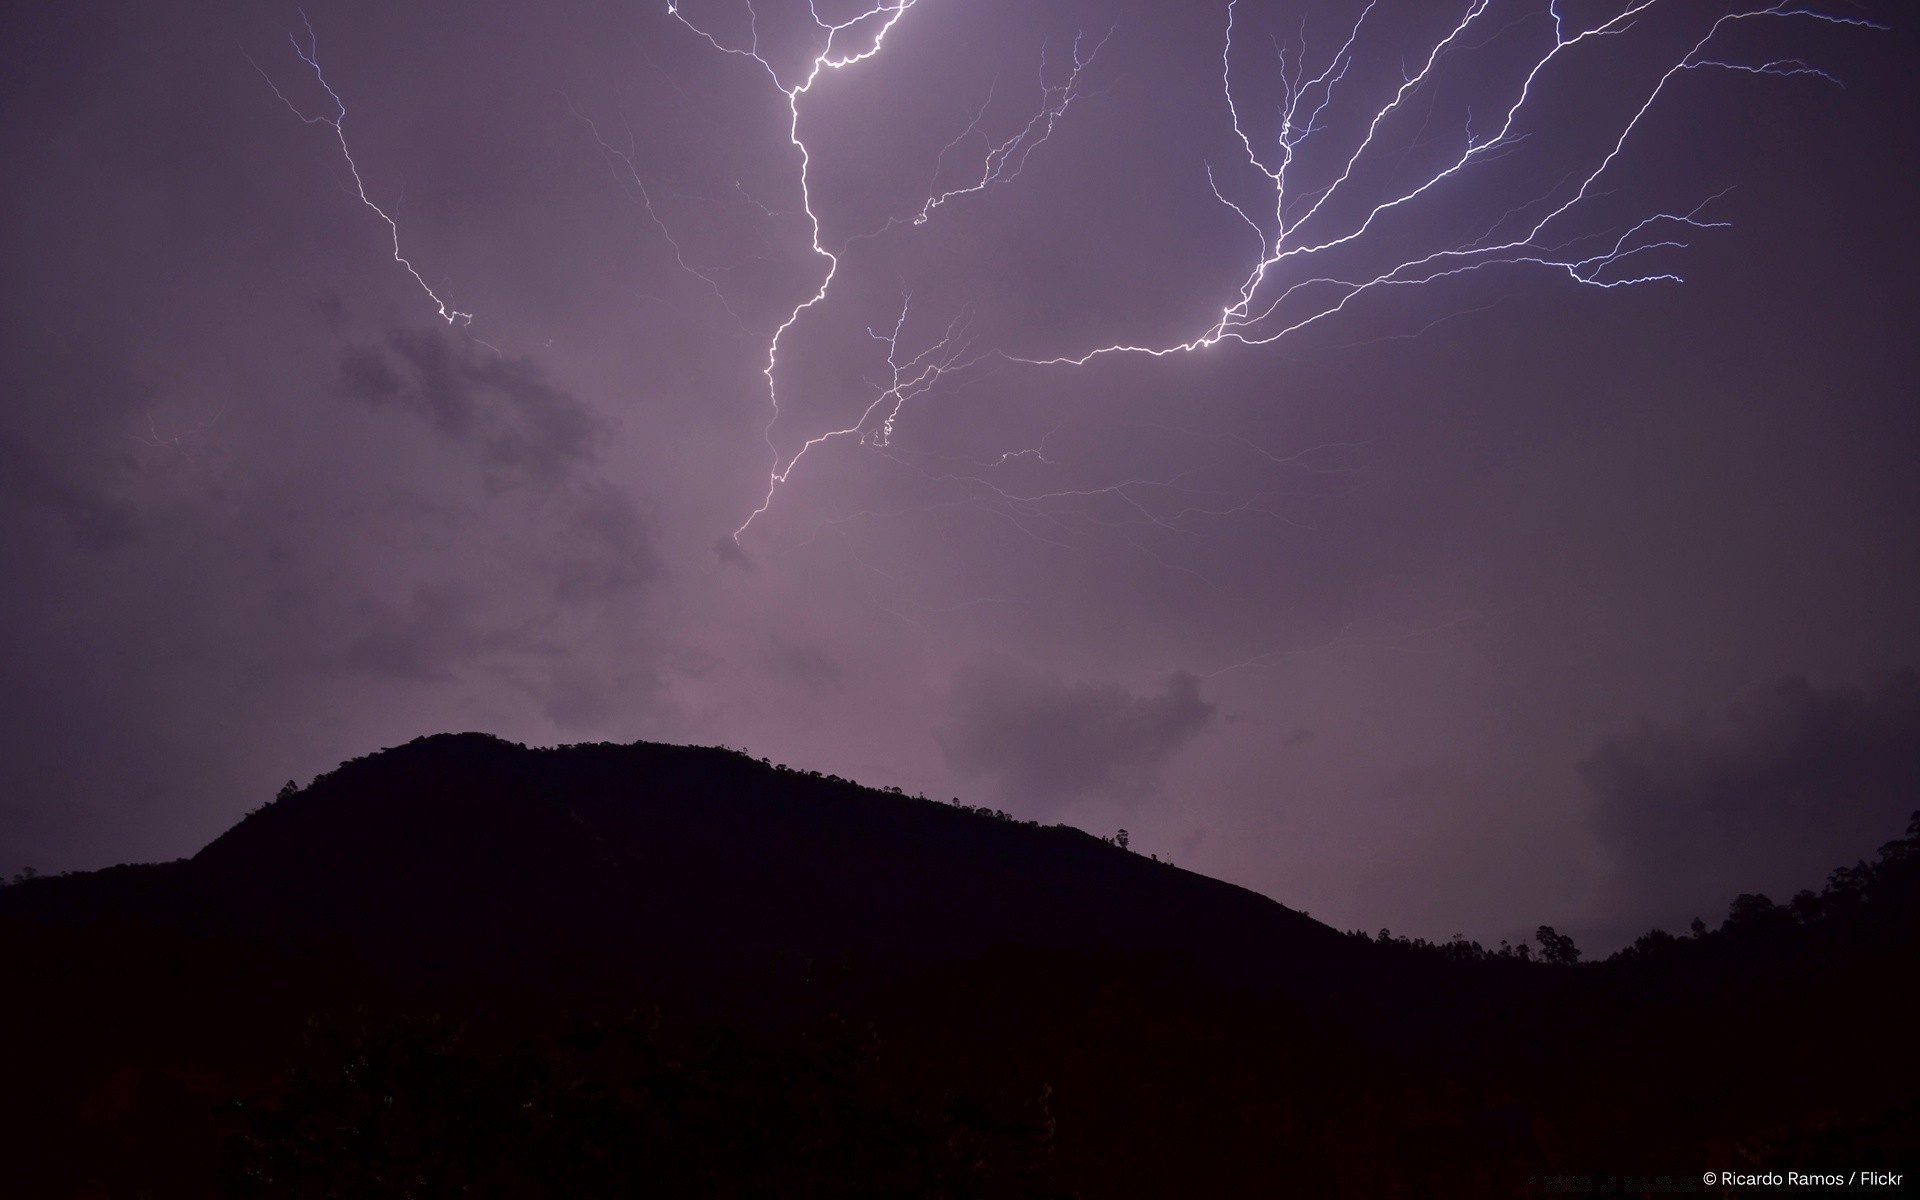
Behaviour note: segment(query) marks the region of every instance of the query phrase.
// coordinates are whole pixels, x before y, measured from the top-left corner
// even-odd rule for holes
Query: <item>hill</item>
[[[1722,930],[1649,937],[1605,963],[1583,964],[1339,933],[1257,894],[1146,858],[1089,835],[779,767],[726,750],[641,744],[531,749],[467,733],[432,737],[354,761],[261,807],[189,860],[43,879],[0,890],[0,953],[13,968],[0,1009],[12,1085],[0,1097],[0,1126],[19,1135],[19,1195],[495,1196],[534,1195],[1630,1195],[1716,1167],[1903,1170],[1919,1138],[1909,1026],[1920,992],[1920,829],[1790,906],[1742,896]]]
[[[1310,991],[1312,980],[1356,958],[1349,939],[1258,894],[1121,850],[1074,828],[1031,824],[774,766],[728,750],[643,743],[530,749],[481,734],[437,735],[349,763],[252,813],[188,861],[44,881],[8,907],[32,920],[74,922],[124,912],[203,932],[221,928],[286,944],[346,939],[397,982],[548,983],[568,990],[615,969],[621,983],[657,986],[758,971],[776,956],[900,967],[953,960],[1005,941],[1185,954],[1224,980]]]

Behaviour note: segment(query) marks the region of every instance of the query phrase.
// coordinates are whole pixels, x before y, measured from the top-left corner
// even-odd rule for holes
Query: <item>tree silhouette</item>
[[[1536,930],[1536,940],[1540,942],[1542,959],[1550,965],[1571,965],[1579,961],[1581,953],[1571,937],[1558,933],[1552,926],[1542,925]]]

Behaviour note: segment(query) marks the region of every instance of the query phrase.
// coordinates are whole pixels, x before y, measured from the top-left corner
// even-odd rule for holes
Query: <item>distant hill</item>
[[[74,921],[125,911],[189,929],[223,928],[276,940],[345,938],[398,977],[560,981],[615,970],[627,983],[676,984],[692,972],[753,972],[781,954],[802,961],[921,965],[977,954],[998,942],[1178,953],[1225,980],[1302,989],[1357,958],[1351,939],[1253,892],[1151,860],[1066,826],[1044,827],[766,764],[729,750],[644,743],[529,749],[484,734],[433,736],[350,762],[252,813],[189,860],[44,881],[0,909],[38,920]]]
[[[1920,829],[1787,905],[1741,896],[1720,930],[1647,937],[1607,962],[1575,964],[1572,944],[1543,929],[1551,964],[1516,953],[1340,933],[1258,895],[1083,834],[775,766],[729,750],[641,744],[536,749],[468,733],[431,737],[350,762],[256,810],[191,859],[36,880],[0,889],[1,1128],[17,1138],[11,1194],[59,1196],[837,1196],[1642,1195],[1714,1167],[1908,1170],[1920,1140],[1911,1013],[1920,1010]]]

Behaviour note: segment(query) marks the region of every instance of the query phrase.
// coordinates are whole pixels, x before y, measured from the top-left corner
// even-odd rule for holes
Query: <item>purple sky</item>
[[[1794,892],[1898,833],[1920,800],[1920,473],[1915,470],[1914,36],[1797,16],[1733,21],[1688,59],[1719,7],[1670,0],[1550,58],[1501,141],[1508,110],[1556,35],[1543,4],[1493,3],[1425,64],[1469,9],[1382,0],[1339,58],[1361,6],[1243,1],[1233,11],[1232,116],[1222,78],[1226,2],[916,0],[867,61],[825,71],[795,102],[810,163],[804,196],[786,95],[826,46],[803,1],[686,0],[677,18],[661,5],[313,4],[315,78],[300,9],[266,4],[40,6],[5,16],[5,313],[0,360],[0,871],[76,869],[189,854],[288,780],[431,731],[482,729],[528,743],[648,739],[746,746],[757,756],[1094,829],[1346,926],[1498,941],[1550,922],[1605,950],[1650,925],[1718,918],[1736,891]],[[1166,348],[1203,338],[1195,351],[1036,365],[1117,344]],[[1564,38],[1616,16],[1616,3],[1562,5]],[[836,54],[870,50],[886,14],[835,35]],[[1275,260],[1235,323],[1219,326],[1264,251]],[[1899,21],[1898,6],[1821,2],[1831,15]],[[848,21],[865,5],[817,0],[822,20]],[[1419,75],[1358,156],[1369,121]]]

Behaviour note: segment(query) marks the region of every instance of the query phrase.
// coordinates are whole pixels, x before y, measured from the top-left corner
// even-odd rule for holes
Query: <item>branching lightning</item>
[[[406,270],[432,302],[441,318],[449,325],[471,324],[472,314],[454,308],[434,290],[416,267],[402,252],[399,226],[395,219],[371,198],[343,131],[347,110],[343,100],[326,79],[317,60],[317,39],[311,23],[303,11],[301,15],[306,34],[306,45],[302,45],[297,34],[289,33],[288,40],[299,59],[308,67],[333,104],[333,115],[308,115],[292,102],[258,63],[252,64],[275,94],[298,119],[309,125],[325,125],[334,131],[343,157],[349,169],[360,201],[386,224],[390,232],[393,260]]]
[[[825,34],[825,44],[812,60],[804,79],[792,84],[784,83],[775,67],[760,54],[757,15],[749,1],[751,35],[748,47],[730,47],[697,26],[681,12],[677,0],[670,0],[667,12],[720,51],[748,58],[762,67],[786,101],[789,120],[788,137],[799,156],[799,184],[804,212],[810,225],[812,252],[826,261],[826,270],[814,294],[799,303],[776,329],[769,342],[764,374],[773,411],[765,436],[775,460],[764,501],[733,533],[734,539],[771,504],[774,492],[811,446],[842,434],[836,431],[811,440],[782,467],[771,429],[779,417],[778,357],[781,341],[806,311],[826,300],[839,266],[839,257],[822,244],[821,220],[813,205],[811,189],[811,153],[800,134],[801,102],[826,72],[844,70],[879,54],[886,37],[917,0],[897,0],[890,4],[884,3],[851,20],[837,24],[823,20],[811,0],[808,5],[815,23]],[[848,31],[869,22],[879,25],[865,49],[841,50],[835,43]]]
[[[603,137],[597,124],[574,106],[570,97],[564,97],[571,113],[586,126],[595,142],[615,172],[616,179],[624,178],[631,183],[650,219],[672,250],[676,263],[683,271],[704,283],[727,312],[738,322],[740,318],[727,299],[718,282],[708,273],[688,262],[683,248],[655,207],[652,195],[635,161],[631,128],[627,129],[628,148],[624,150],[610,143]]]
[[[1251,168],[1266,178],[1272,206],[1257,219],[1215,187],[1214,194],[1257,237],[1261,250],[1235,294],[1214,322],[1191,339],[1162,345],[1114,343],[1071,355],[1016,360],[1037,365],[1083,365],[1098,356],[1125,353],[1159,356],[1192,352],[1230,341],[1265,346],[1342,311],[1358,297],[1380,289],[1424,284],[1504,265],[1559,271],[1578,284],[1606,289],[1682,279],[1669,271],[1634,272],[1627,260],[1657,249],[1685,249],[1685,233],[1726,225],[1700,216],[1705,207],[1647,215],[1605,244],[1559,229],[1586,203],[1672,81],[1689,71],[1716,69],[1768,75],[1810,75],[1837,82],[1825,72],[1792,58],[1745,64],[1709,56],[1709,48],[1740,21],[1798,18],[1843,25],[1871,24],[1802,8],[1787,0],[1721,15],[1657,78],[1599,158],[1570,179],[1564,195],[1515,237],[1495,235],[1520,209],[1505,212],[1483,237],[1466,245],[1443,247],[1354,274],[1314,274],[1315,256],[1360,249],[1380,221],[1518,145],[1517,127],[1543,76],[1588,44],[1623,35],[1662,0],[1637,0],[1600,23],[1570,31],[1557,0],[1542,15],[1552,24],[1552,42],[1526,69],[1495,133],[1481,138],[1468,129],[1459,154],[1415,183],[1376,203],[1362,204],[1360,219],[1340,225],[1334,201],[1348,193],[1360,162],[1379,147],[1383,128],[1436,74],[1446,56],[1484,23],[1493,0],[1475,0],[1365,125],[1365,131],[1332,181],[1296,200],[1292,171],[1297,154],[1316,133],[1353,61],[1354,46],[1376,5],[1368,4],[1341,46],[1314,76],[1285,82],[1280,129],[1271,150],[1257,147],[1243,120],[1233,72],[1236,0],[1229,0],[1221,66],[1221,90],[1232,127]]]
[[[1225,0],[1217,76],[1221,129],[1238,149],[1230,178],[1206,166],[1206,182],[1238,235],[1252,247],[1215,309],[1184,336],[1160,342],[1122,339],[1050,354],[974,345],[967,311],[943,322],[916,313],[909,287],[889,328],[866,331],[885,353],[882,373],[852,419],[782,450],[776,432],[792,382],[783,371],[783,350],[833,291],[850,244],[868,238],[915,235],[943,210],[1013,181],[1062,126],[1084,77],[1114,33],[1074,37],[1068,54],[1040,53],[1038,105],[1012,128],[990,133],[993,86],[969,122],[934,153],[923,202],[873,228],[830,240],[816,197],[805,112],[818,84],[877,57],[920,0],[876,0],[843,21],[822,16],[820,0],[806,0],[815,42],[797,71],[763,45],[755,0],[744,0],[748,25],[743,42],[716,35],[670,0],[667,15],[714,50],[758,66],[782,101],[808,247],[821,268],[818,280],[770,330],[761,367],[770,414],[762,433],[771,457],[765,492],[731,536],[736,540],[768,509],[804,458],[830,441],[887,448],[905,408],[989,357],[1024,367],[1080,367],[1107,355],[1184,355],[1230,342],[1264,347],[1349,310],[1361,298],[1502,268],[1554,272],[1581,286],[1610,289],[1681,281],[1658,252],[1684,250],[1693,234],[1727,225],[1709,214],[1715,195],[1690,208],[1604,221],[1591,213],[1628,147],[1675,81],[1694,71],[1836,80],[1798,57],[1743,59],[1732,48],[1739,26],[1796,21],[1879,29],[1874,22],[1820,11],[1795,0],[1737,0],[1718,16],[1694,15],[1695,33],[1676,42],[1619,104],[1624,117],[1556,185],[1521,199],[1498,193],[1471,237],[1414,227],[1429,208],[1457,204],[1483,172],[1543,133],[1528,127],[1551,78],[1632,37],[1658,14],[1687,19],[1686,0],[1620,0],[1589,23],[1575,23],[1562,0],[1461,0],[1465,8],[1406,59],[1396,84],[1370,84],[1362,64],[1386,18],[1371,0],[1328,51],[1311,52],[1305,34],[1278,54],[1279,103],[1272,128],[1262,134],[1246,80],[1243,0]],[[1407,125],[1421,119],[1417,111],[1474,53],[1502,37],[1532,44],[1504,69],[1507,91],[1482,120],[1468,114],[1450,135],[1454,147],[1408,179],[1378,169],[1407,152]],[[1105,495],[1151,526],[1173,528],[1192,516],[1276,511],[1263,498],[1201,497],[1184,479],[1130,479],[1095,487],[1010,490],[982,474],[945,475],[1011,506]],[[469,325],[473,317],[440,295],[403,251],[399,222],[370,195],[344,129],[348,107],[321,70],[314,27],[302,12],[302,28],[287,40],[327,97],[328,111],[308,113],[255,64],[277,98],[303,123],[331,128],[360,200],[388,228],[392,253],[449,325]],[[692,263],[657,210],[629,137],[622,148],[576,110],[623,185],[631,185],[683,270],[698,278],[739,322],[715,270]],[[1007,450],[999,460],[1054,464],[1035,447]]]
[[[764,499],[731,535],[735,540],[772,504],[775,494],[809,450],[837,438],[856,437],[869,444],[885,445],[903,405],[930,390],[941,377],[969,363],[965,341],[956,342],[960,322],[950,323],[943,337],[903,363],[900,358],[900,340],[911,302],[903,302],[900,317],[890,335],[869,334],[886,345],[891,378],[852,424],[808,438],[784,463],[772,432],[780,416],[779,357],[782,341],[807,312],[827,300],[840,266],[840,255],[823,244],[822,221],[814,206],[811,184],[812,152],[800,133],[802,101],[826,74],[845,70],[879,55],[887,37],[919,0],[885,0],[846,21],[832,22],[821,17],[816,0],[808,0],[809,13],[824,42],[797,83],[784,82],[777,68],[760,53],[757,12],[748,0],[749,38],[747,46],[730,46],[686,17],[678,0],[669,0],[668,13],[716,49],[757,62],[786,101],[789,142],[797,152],[799,189],[810,232],[811,251],[827,265],[816,291],[796,305],[770,336],[764,371],[772,414],[764,433],[773,460]],[[922,226],[940,206],[1018,175],[1033,150],[1047,139],[1073,99],[1075,83],[1100,46],[1085,51],[1076,37],[1070,71],[1061,83],[1048,83],[1042,62],[1042,104],[1029,123],[1010,137],[994,144],[980,128],[985,110],[942,150],[936,161],[928,198],[910,223]],[[976,136],[989,142],[978,180],[965,187],[937,192],[941,166],[954,148]],[[843,48],[842,39],[865,39]]]
[[[1072,66],[1064,79],[1054,84],[1048,81],[1048,63],[1043,53],[1040,74],[1043,102],[1038,112],[1016,133],[996,145],[981,127],[992,98],[992,91],[967,129],[943,147],[932,170],[927,201],[912,219],[914,225],[924,225],[936,209],[959,198],[982,192],[994,183],[1010,181],[1020,175],[1032,151],[1047,140],[1071,103],[1080,75],[1111,35],[1111,31],[1083,53],[1083,36],[1076,35],[1072,48]],[[987,143],[978,178],[965,186],[938,191],[938,181],[948,154],[963,143],[977,138]]]
[[[1581,57],[1628,38],[1643,21],[1683,6],[1664,0],[1625,0],[1592,24],[1574,24],[1557,0],[1517,16],[1494,0],[1469,0],[1463,13],[1411,58],[1397,85],[1368,101],[1354,66],[1370,31],[1381,23],[1378,0],[1368,4],[1329,55],[1311,59],[1305,41],[1278,57],[1281,89],[1277,131],[1263,138],[1255,132],[1239,71],[1240,0],[1226,0],[1218,76],[1224,120],[1245,159],[1238,167],[1264,199],[1248,204],[1206,170],[1213,194],[1256,248],[1222,306],[1191,337],[1159,344],[1123,341],[1047,356],[970,349],[958,320],[916,355],[901,350],[910,303],[889,333],[869,333],[886,346],[889,377],[852,423],[809,438],[785,457],[773,439],[781,408],[781,349],[806,314],[827,299],[845,253],[828,248],[810,185],[813,152],[802,135],[803,102],[821,79],[874,58],[917,0],[880,0],[852,19],[833,23],[807,4],[823,43],[800,78],[788,81],[761,50],[757,15],[750,0],[747,44],[730,44],[691,21],[675,0],[668,13],[715,49],[759,64],[785,101],[787,134],[798,161],[798,186],[823,278],[771,333],[763,370],[773,414],[764,433],[774,460],[763,499],[733,534],[735,541],[769,507],[804,455],[831,439],[885,447],[904,406],[962,368],[991,355],[1027,366],[1082,366],[1101,356],[1132,354],[1159,357],[1196,352],[1227,342],[1266,346],[1345,311],[1361,297],[1501,268],[1556,272],[1578,285],[1606,289],[1680,281],[1672,269],[1642,264],[1656,251],[1684,250],[1691,235],[1727,224],[1706,215],[1714,197],[1683,211],[1654,211],[1599,234],[1580,218],[1608,185],[1605,180],[1673,82],[1690,72],[1717,71],[1769,76],[1833,76],[1796,58],[1741,61],[1724,47],[1745,23],[1800,21],[1878,28],[1873,22],[1816,11],[1792,0],[1739,4],[1709,21],[1623,103],[1620,126],[1553,188],[1519,203],[1503,198],[1478,237],[1406,248],[1407,218],[1539,135],[1523,129],[1547,79]],[[1414,178],[1367,197],[1368,167],[1405,148],[1388,134],[1462,57],[1500,36],[1531,37],[1536,46],[1506,75],[1512,81],[1491,122],[1468,116],[1455,150]],[[1059,124],[1105,37],[1088,48],[1076,37],[1069,68],[1051,78],[1043,55],[1040,107],[1025,125],[999,141],[983,130],[986,107],[937,154],[925,204],[864,237],[927,224],[940,208],[1014,178]],[[1185,491],[1180,481],[1133,480],[1101,488],[1015,494],[977,475],[966,478],[1009,502],[1101,494],[1119,497],[1155,526],[1198,512],[1240,512],[1259,503],[1193,506],[1156,515],[1134,497],[1149,487],[1177,497]],[[958,187],[939,185],[949,159],[967,144],[984,147],[979,170]],[[1358,131],[1316,179],[1304,151],[1320,150],[1344,128]],[[1028,455],[1047,461],[1037,450],[1015,450],[1001,462]]]

